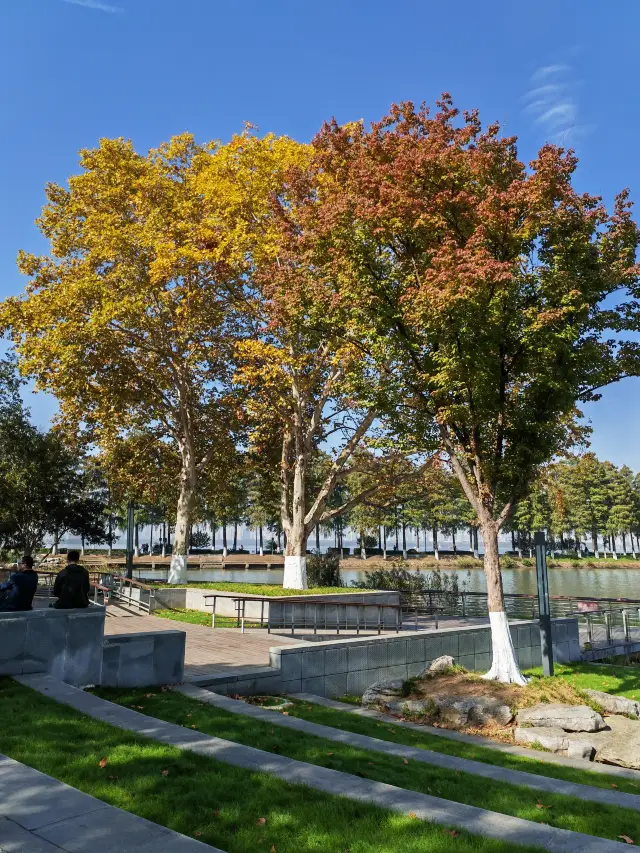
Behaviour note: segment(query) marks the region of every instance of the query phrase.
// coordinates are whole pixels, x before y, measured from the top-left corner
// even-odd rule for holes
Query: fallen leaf
[[[220,814],[220,810],[219,809],[215,809],[212,811],[212,815],[217,818]]]
[[[191,727],[192,729],[196,729],[196,725],[194,724],[192,724]]]
[[[169,770],[167,769],[163,769],[161,772],[162,775],[166,777],[167,776],[169,775]]]
[[[536,808],[541,809],[551,809],[552,807],[553,806],[543,804],[542,802],[538,801],[536,803]]]
[[[192,714],[187,714],[187,718],[192,718]]]
[[[333,756],[334,753],[333,752],[329,752],[325,754],[328,756]]]
[[[272,845],[271,849],[270,847],[270,853],[277,853],[277,849],[275,845]]]
[[[409,762],[406,758],[404,759],[403,760],[403,764],[408,765],[409,763]]]
[[[151,693],[146,693],[148,694],[144,694],[144,698],[153,698],[153,694]]]
[[[413,812],[410,812],[408,816],[412,819],[417,819],[417,815]]]
[[[257,822],[257,825],[265,825],[266,823],[266,818],[262,817],[260,817]]]
[[[634,840],[628,836],[623,834],[616,836],[621,839],[626,843],[631,845],[635,844]]]
[[[444,830],[444,832],[454,838],[458,837],[460,834],[458,831],[454,830]]]
[[[106,766],[108,762],[108,758],[107,757],[103,757],[99,762],[99,767],[102,769]]]
[[[200,837],[202,834],[202,832],[200,831],[195,831],[194,834],[195,837]]]
[[[282,714],[284,716],[289,716],[289,712],[283,711]]]
[[[619,787],[617,784],[613,783],[611,784],[611,788],[616,789]]]

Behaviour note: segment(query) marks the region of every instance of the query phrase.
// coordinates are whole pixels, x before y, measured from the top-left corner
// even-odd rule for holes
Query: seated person
[[[88,570],[79,564],[80,555],[78,551],[70,550],[67,556],[67,566],[57,574],[54,584],[53,595],[59,600],[50,606],[59,609],[66,609],[85,608],[89,606],[90,581]]]
[[[38,583],[38,574],[33,570],[34,560],[30,555],[25,555],[22,559],[17,571],[12,573],[5,583],[0,584],[0,612],[27,611],[32,609],[32,604]]]

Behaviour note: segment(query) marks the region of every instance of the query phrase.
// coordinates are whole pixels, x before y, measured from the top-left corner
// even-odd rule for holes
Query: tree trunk
[[[365,534],[363,529],[361,527],[360,532],[360,555],[362,560],[367,560],[366,548],[365,541]]]
[[[475,559],[479,559],[479,551],[478,532],[478,528],[475,526],[473,526],[472,531],[472,535],[473,545],[472,543],[473,556]]]
[[[315,528],[316,548],[317,553],[319,554],[321,553],[320,536],[320,525],[316,524]]]
[[[526,684],[526,680],[520,672],[516,658],[504,605],[502,582],[499,563],[498,532],[494,521],[487,521],[482,526],[482,534],[484,546],[484,566],[488,595],[488,605],[492,645],[492,666],[483,678],[507,683]]]
[[[81,536],[81,555],[84,556],[85,550],[85,538],[83,533]]]
[[[222,554],[224,558],[228,555],[227,536],[227,531],[226,518],[222,524],[222,537],[223,545]]]
[[[596,532],[592,530],[592,545],[594,553],[595,559],[599,559],[600,557],[598,546],[598,536]]]
[[[618,555],[616,549],[615,534],[611,534],[611,551],[612,557],[615,561],[616,560],[618,559]]]
[[[455,528],[452,528],[452,546],[454,554],[458,553],[457,552],[456,539],[456,532]]]
[[[624,531],[623,531],[621,535],[622,537],[622,548],[623,554],[626,558],[627,553],[626,540],[626,535]]]
[[[402,520],[402,525],[401,523],[402,531],[402,549],[403,561],[408,559],[407,545],[406,534],[406,525],[404,517],[404,509],[403,507]]]
[[[210,522],[210,526],[212,538],[212,549],[215,553],[216,547],[216,525],[212,522]]]
[[[439,561],[438,538],[438,530],[435,524],[432,529],[432,533],[434,552],[434,556],[435,560]]]
[[[261,524],[259,527],[259,553],[262,557],[264,554],[263,533],[263,527]]]
[[[137,522],[134,526],[134,557],[139,558],[139,525]]]
[[[419,557],[420,551],[420,536],[419,527],[416,527],[416,550]]]
[[[387,559],[387,529],[386,525],[382,525],[382,540],[383,560],[386,561]]]
[[[234,554],[237,550],[238,527],[238,525],[237,521],[234,521],[234,527],[233,548],[233,549]]]
[[[166,522],[163,522],[162,527],[162,547],[161,554],[163,558],[166,557],[166,552],[167,548],[166,547],[167,543],[166,538]]]
[[[58,554],[59,540],[59,536],[57,530],[54,534],[54,537],[52,547],[52,552],[53,556]]]
[[[173,549],[168,576],[168,584],[187,584],[188,538],[190,529],[197,482],[197,470],[192,448],[187,441],[181,448],[182,464],[180,476],[180,489],[177,507]]]

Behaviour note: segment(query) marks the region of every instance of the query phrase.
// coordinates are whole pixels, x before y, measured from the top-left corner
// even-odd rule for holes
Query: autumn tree
[[[234,273],[225,259],[224,237],[206,214],[198,187],[199,175],[215,147],[201,148],[186,134],[142,156],[124,139],[102,140],[97,149],[80,151],[81,173],[70,178],[68,188],[54,184],[47,185],[47,202],[37,223],[50,244],[49,256],[19,255],[19,267],[31,279],[23,296],[9,299],[2,306],[0,321],[9,330],[19,356],[22,373],[35,377],[38,388],[53,393],[59,401],[61,425],[78,439],[99,446],[138,431],[152,430],[156,441],[169,443],[178,460],[175,540],[169,582],[185,582],[189,531],[201,471],[213,467],[219,442],[227,440],[236,410],[227,397],[234,331],[228,309],[228,284]]]
[[[577,163],[574,153],[546,144],[528,167],[519,160],[515,137],[502,137],[496,123],[483,129],[477,111],[461,114],[444,95],[435,114],[405,102],[373,126],[327,124],[314,141],[321,184],[321,213],[312,207],[309,215],[328,258],[323,271],[351,301],[362,350],[399,376],[406,391],[404,404],[437,425],[440,443],[478,519],[485,550],[484,560],[492,635],[493,663],[486,678],[522,683],[505,614],[497,537],[518,499],[525,495],[540,466],[575,441],[578,401],[596,399],[598,388],[637,370],[625,329],[635,325],[633,296],[637,296],[636,248],[639,240],[626,192],[617,197],[611,215],[597,197],[576,192],[571,182]]]

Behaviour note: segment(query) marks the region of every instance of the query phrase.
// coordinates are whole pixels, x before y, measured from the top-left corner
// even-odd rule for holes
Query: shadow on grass
[[[0,680],[0,703],[4,719],[0,732],[0,751],[108,803],[232,853],[269,853],[274,846],[278,853],[340,853],[348,849],[362,853],[443,853],[451,849],[451,837],[444,829],[363,803],[354,802],[283,782],[265,774],[231,767],[220,762],[149,741],[94,720],[7,679]],[[458,853],[525,853],[534,849],[462,834],[454,839]]]

